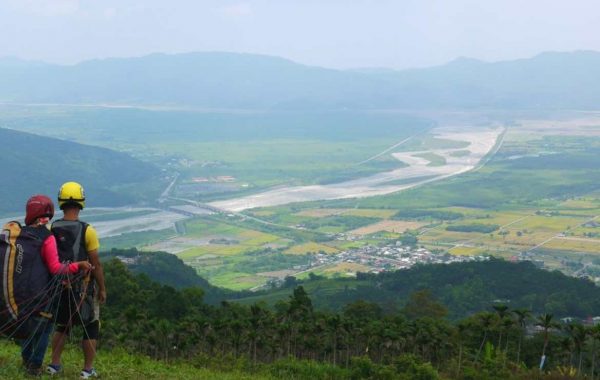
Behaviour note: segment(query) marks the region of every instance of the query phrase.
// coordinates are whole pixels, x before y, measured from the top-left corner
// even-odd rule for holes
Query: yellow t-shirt
[[[88,225],[85,235],[85,243],[86,251],[88,252],[99,249],[100,246],[99,241],[96,230],[90,225]]]

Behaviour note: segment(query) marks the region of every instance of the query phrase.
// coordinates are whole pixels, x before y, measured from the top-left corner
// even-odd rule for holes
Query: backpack
[[[0,236],[0,280],[1,284],[0,297],[0,334],[20,339],[26,338],[34,331],[36,324],[33,317],[41,316],[47,318],[52,318],[49,312],[52,295],[55,290],[51,283],[51,275],[46,266],[41,255],[42,243],[52,234],[45,228],[31,227],[27,226],[23,227],[16,221],[12,221],[3,226]]]
[[[70,221],[62,219],[52,223],[51,230],[56,239],[58,249],[59,259],[62,263],[67,262],[71,262],[84,261],[89,259],[85,244],[85,236],[88,225],[87,223],[80,221]]]
[[[69,262],[73,262],[89,260],[89,256],[86,248],[85,235],[89,224],[79,220],[73,221],[61,219],[52,223],[51,230],[56,239],[57,243],[59,259],[62,263]],[[84,279],[82,278],[69,284],[72,290],[70,295],[77,305],[79,305],[78,312],[83,323],[86,324],[91,322],[95,319],[94,304],[94,297],[96,289],[95,280],[84,284]]]

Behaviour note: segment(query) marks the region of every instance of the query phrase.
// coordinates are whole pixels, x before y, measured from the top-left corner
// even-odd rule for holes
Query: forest
[[[427,288],[413,291],[402,308],[388,312],[375,303],[364,300],[351,301],[338,312],[315,308],[313,301],[302,285],[293,288],[290,295],[270,306],[261,301],[248,305],[224,300],[216,306],[204,302],[202,288],[178,289],[152,281],[144,274],[132,274],[120,260],[114,259],[105,264],[106,280],[111,287],[108,303],[103,309],[102,350],[121,348],[147,355],[162,361],[186,361],[195,365],[224,371],[233,370],[297,378],[326,379],[366,378],[377,379],[538,379],[573,378],[582,374],[593,376],[597,371],[597,344],[600,339],[600,326],[575,319],[561,319],[550,313],[540,313],[499,301],[459,319],[448,319],[448,308]],[[543,355],[545,359],[542,371],[537,370]],[[398,272],[386,276],[400,276]]]

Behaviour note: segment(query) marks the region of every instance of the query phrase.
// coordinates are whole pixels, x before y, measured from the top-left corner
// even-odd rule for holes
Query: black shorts
[[[55,325],[56,324],[55,331],[62,333],[70,333],[73,326],[82,326],[83,330],[83,340],[94,340],[98,339],[99,331],[99,308],[97,298],[91,294],[87,296],[82,300],[74,291],[65,288],[57,298]]]

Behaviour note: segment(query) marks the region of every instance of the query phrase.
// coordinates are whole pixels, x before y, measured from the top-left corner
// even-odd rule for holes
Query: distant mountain
[[[67,181],[78,181],[84,185],[88,198],[88,205],[99,206],[115,206],[134,203],[145,197],[153,197],[153,186],[140,186],[157,178],[158,170],[155,166],[137,160],[126,154],[107,149],[0,128],[0,161],[2,168],[0,191],[0,213],[7,212],[22,211],[28,196],[38,193],[44,193],[54,198],[61,184]]]
[[[137,58],[124,58],[87,61],[73,66],[62,66],[15,60],[0,60],[0,101],[10,102],[73,103],[193,106],[216,109],[336,109],[425,108],[530,108],[553,109],[557,108],[596,109],[600,103],[600,52],[579,51],[568,53],[544,53],[530,59],[488,63],[463,57],[442,66],[429,68],[398,71],[381,69],[366,69],[341,71],[301,65],[284,59],[261,55],[209,52],[171,55],[155,54]]]

